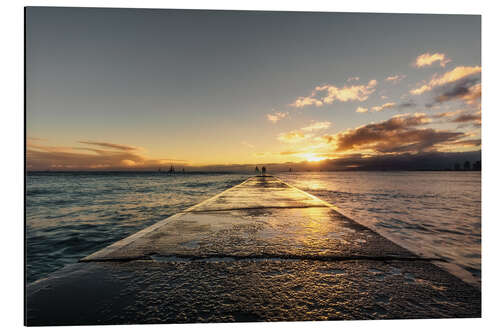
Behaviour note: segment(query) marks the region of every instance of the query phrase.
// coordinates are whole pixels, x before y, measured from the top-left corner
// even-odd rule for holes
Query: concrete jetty
[[[46,278],[28,285],[26,293],[26,325],[52,325],[265,321],[278,321],[421,318],[481,317],[481,292],[433,264],[436,259],[419,257],[367,228],[340,214],[328,203],[270,176],[251,177],[242,183],[180,213],[172,216],[65,267]]]

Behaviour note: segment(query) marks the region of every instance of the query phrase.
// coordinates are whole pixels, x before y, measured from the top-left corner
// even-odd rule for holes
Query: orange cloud
[[[450,143],[449,144],[454,146],[471,147],[476,147],[481,146],[481,139],[472,139],[470,140],[463,140]]]
[[[446,118],[454,116],[458,114],[460,114],[464,112],[463,110],[457,110],[453,111],[450,111],[437,114],[436,114],[431,117],[436,118]]]
[[[324,105],[324,103],[320,100],[313,97],[298,97],[295,102],[290,105],[294,107],[301,108],[307,106],[313,105],[317,107],[320,107]]]
[[[372,112],[379,112],[388,109],[394,108],[396,105],[397,104],[393,102],[389,102],[379,106],[375,106],[371,108]]]
[[[416,95],[420,95],[425,92],[429,91],[436,87],[451,83],[456,82],[469,76],[476,74],[481,73],[481,66],[475,66],[473,67],[469,66],[459,66],[454,69],[442,75],[435,74],[430,81],[424,84],[417,88],[410,91],[411,94]]]
[[[280,133],[278,136],[278,140],[285,143],[295,143],[306,140],[307,139],[313,136],[309,134],[305,134],[301,131],[294,130],[286,133]]]
[[[112,143],[88,141],[79,141],[81,143],[92,146],[96,146],[110,148],[110,150],[87,147],[59,147],[40,145],[27,142],[26,157],[28,170],[131,170],[155,170],[160,167],[171,164],[180,165],[185,165],[188,161],[172,159],[151,159],[137,152],[143,149],[139,147],[129,146]]]
[[[312,105],[320,107],[326,104],[331,104],[335,101],[347,102],[348,101],[365,101],[375,90],[377,84],[377,80],[371,80],[365,85],[357,85],[345,86],[341,88],[331,85],[316,86],[309,96],[297,98],[291,105],[291,106],[299,108]]]
[[[269,121],[273,123],[277,123],[280,120],[288,116],[288,112],[276,112],[273,114],[267,114],[266,116]]]
[[[366,113],[370,111],[373,112],[379,112],[388,109],[394,108],[398,105],[397,104],[393,102],[389,102],[379,106],[374,106],[370,109],[362,107],[358,107],[356,110],[357,113]]]
[[[320,130],[329,128],[331,125],[331,123],[327,121],[323,121],[325,122],[315,122],[308,126],[302,128],[302,130],[308,132]]]
[[[428,53],[425,53],[419,56],[418,56],[416,60],[414,65],[419,68],[429,66],[436,62],[439,62],[441,67],[445,67],[447,63],[448,63],[452,60],[446,57],[445,54],[441,53],[436,53],[432,54]]]

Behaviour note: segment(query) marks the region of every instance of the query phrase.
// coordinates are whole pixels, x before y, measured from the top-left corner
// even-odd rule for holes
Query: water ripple
[[[342,212],[359,222],[375,230],[388,238],[420,255],[442,257],[450,261],[450,265],[444,267],[467,282],[479,285],[481,277],[481,172],[323,172],[315,173],[283,173],[278,176],[285,181],[315,195],[339,208]]]
[[[171,176],[157,173],[30,173],[27,178],[26,220],[27,250],[27,280],[31,282],[43,277],[69,263],[75,262],[79,259],[152,224],[168,217],[243,181],[249,175],[223,174],[188,174]]]

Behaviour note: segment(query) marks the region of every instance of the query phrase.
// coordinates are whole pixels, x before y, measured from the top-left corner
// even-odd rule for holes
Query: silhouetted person
[[[474,171],[481,171],[481,161],[476,161],[473,165],[473,167],[472,167]]]
[[[256,165],[255,170],[255,171],[257,174],[261,172],[260,171],[258,167]]]
[[[466,171],[470,171],[471,169],[471,165],[469,161],[466,161],[464,164],[464,170]]]
[[[292,172],[292,168],[289,168],[289,172]]]
[[[262,175],[265,175],[266,171],[266,167],[264,165],[262,168]]]

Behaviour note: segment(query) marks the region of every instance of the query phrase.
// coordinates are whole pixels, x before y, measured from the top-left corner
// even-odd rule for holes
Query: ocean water
[[[27,281],[31,282],[44,277],[56,270],[131,234],[187,208],[245,180],[250,174],[180,174],[170,175],[155,173],[30,173],[27,178],[26,217],[27,267]],[[479,172],[309,172],[305,173],[280,173],[275,176],[332,204],[346,215],[420,255],[445,259],[444,268],[468,282],[479,286],[481,277],[481,177]]]
[[[83,257],[157,222],[242,182],[250,176],[241,174],[167,174],[138,172],[134,173],[71,173],[29,173],[26,183],[26,205],[27,281],[32,282],[44,277],[67,264],[76,262]]]
[[[419,255],[429,257],[436,257],[446,260],[438,265],[471,284],[480,287],[481,275],[481,172],[439,172],[344,172],[284,173],[276,175],[284,181],[314,195],[335,206],[343,214],[368,227],[389,239]]]

